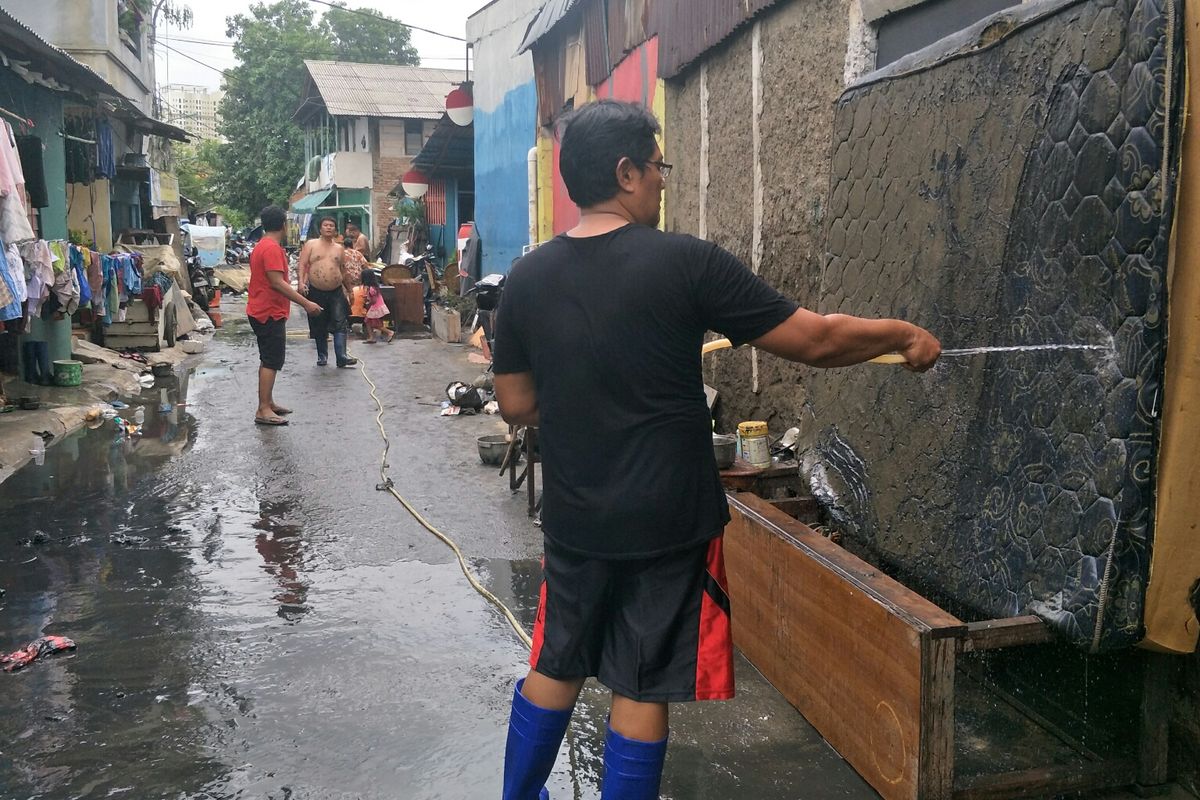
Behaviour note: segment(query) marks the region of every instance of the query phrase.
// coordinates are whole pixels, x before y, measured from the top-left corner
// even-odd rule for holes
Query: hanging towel
[[[99,119],[95,125],[95,134],[97,145],[97,161],[95,169],[96,176],[110,179],[116,177],[116,168],[112,129],[107,119]]]
[[[12,129],[7,122],[0,121],[0,238],[7,242],[18,243],[34,239],[35,234],[30,224],[24,200],[24,177]]]

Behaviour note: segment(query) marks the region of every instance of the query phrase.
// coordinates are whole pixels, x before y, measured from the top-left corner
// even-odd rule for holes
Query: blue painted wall
[[[493,111],[484,111],[477,107],[474,120],[475,132],[475,220],[483,245],[483,274],[508,272],[512,261],[520,256],[524,245],[528,243],[528,197],[527,152],[535,145],[536,123],[536,88],[531,80],[508,91]]]

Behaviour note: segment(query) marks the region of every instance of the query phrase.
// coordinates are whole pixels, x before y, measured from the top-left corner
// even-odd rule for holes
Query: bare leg
[[[270,419],[276,417],[275,406],[273,399],[273,389],[278,371],[260,365],[258,379],[258,408],[255,416],[262,419]]]
[[[565,710],[573,707],[581,690],[584,680],[580,679],[569,681],[563,681],[551,678],[530,669],[523,685],[521,694],[535,705],[541,708],[555,710]]]
[[[615,732],[627,738],[645,742],[658,742],[666,738],[668,733],[668,703],[639,702],[614,693],[612,699],[610,726]]]

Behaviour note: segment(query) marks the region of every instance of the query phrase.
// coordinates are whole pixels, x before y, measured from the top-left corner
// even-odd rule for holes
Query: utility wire
[[[328,0],[308,0],[311,2],[320,4],[346,12],[356,14],[383,22],[398,24],[405,27],[460,42],[466,42],[465,38],[451,35],[409,24],[383,15],[343,6]]]
[[[165,42],[160,40],[158,43],[167,49],[192,61],[198,64],[221,74],[227,78],[231,77],[230,72],[227,70],[215,67],[171,46]]]
[[[181,37],[172,37],[172,41],[203,45],[234,48],[236,43],[229,41],[210,40]],[[468,61],[466,56],[441,56],[429,57],[421,56],[421,61]],[[257,45],[254,49],[291,54],[297,51],[293,48],[282,48]],[[337,60],[338,53],[313,53],[305,54],[312,57],[316,57]]]

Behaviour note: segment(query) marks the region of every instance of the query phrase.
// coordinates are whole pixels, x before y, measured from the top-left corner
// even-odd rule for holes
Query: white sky
[[[215,68],[228,69],[236,64],[231,47],[182,41],[188,39],[230,43],[225,35],[226,17],[245,12],[249,4],[244,0],[183,0],[193,11],[194,19],[191,28],[160,30],[160,39],[173,48]],[[465,39],[465,21],[469,15],[486,4],[487,0],[348,0],[347,7],[380,12],[406,23]],[[159,45],[157,57],[157,79],[160,84],[181,83],[219,88],[222,76],[216,71]],[[451,69],[464,67],[466,52],[465,43],[413,30],[411,41],[421,55],[422,66]],[[319,17],[329,6],[311,3],[315,16]]]

